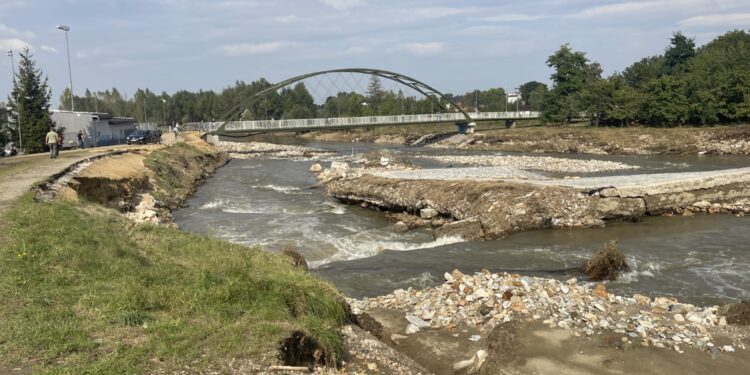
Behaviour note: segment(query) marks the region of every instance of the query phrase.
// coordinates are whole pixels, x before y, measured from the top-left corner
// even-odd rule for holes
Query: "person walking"
[[[50,158],[53,159],[57,158],[59,139],[58,133],[54,131],[54,127],[51,127],[49,132],[46,135],[45,140],[45,144],[49,147],[50,151]]]
[[[84,136],[82,130],[79,130],[79,131],[76,137],[77,139],[79,149],[83,149],[85,148],[84,143]]]
[[[55,153],[55,157],[56,159],[59,155],[61,149],[63,148],[64,144],[64,135],[61,129],[56,130],[56,131],[58,135],[58,139],[57,144],[58,146]]]

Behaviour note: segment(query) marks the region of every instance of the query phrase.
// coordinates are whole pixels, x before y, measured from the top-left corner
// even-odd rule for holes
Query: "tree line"
[[[566,43],[545,61],[554,70],[550,77],[551,87],[535,80],[519,86],[518,110],[541,110],[544,121],[550,123],[567,123],[582,119],[589,119],[592,125],[623,126],[635,125],[658,126],[700,125],[722,123],[730,124],[750,121],[750,34],[742,29],[725,33],[699,48],[695,41],[679,32],[673,34],[663,54],[643,58],[619,72],[603,78],[601,64],[589,60],[584,52],[575,51]],[[237,118],[247,120],[438,113],[455,110],[444,106],[444,102],[421,96],[407,95],[400,91],[384,90],[379,78],[372,76],[365,92],[337,92],[317,104],[303,82],[270,93],[261,100],[250,100],[255,94],[273,85],[264,78],[249,83],[238,81],[218,92],[206,90],[156,94],[148,89],[139,89],[130,98],[115,89],[93,92],[87,89],[83,96],[74,96],[75,108],[80,111],[104,112],[152,123],[216,121]],[[28,153],[43,150],[44,133],[53,125],[49,113],[51,93],[46,77],[37,66],[30,49],[20,53],[19,69],[14,76],[13,87],[6,104],[0,106],[0,145],[21,138]],[[484,90],[475,90],[459,95],[445,94],[465,111],[513,111],[516,104],[508,104],[506,91],[501,87]],[[60,109],[70,109],[70,91],[66,88],[60,97]],[[19,138],[19,117],[22,124]]]
[[[567,43],[547,59],[547,65],[554,70],[550,78],[554,86],[542,97],[543,119],[548,122],[565,123],[582,118],[588,118],[593,125],[627,126],[633,124],[661,127],[687,124],[700,125],[723,123],[738,123],[750,120],[750,33],[736,29],[720,36],[703,46],[696,49],[695,41],[679,32],[673,34],[664,54],[644,58],[623,70],[605,78],[601,77],[602,69],[598,63],[589,61],[584,52],[573,51]]]
[[[321,103],[317,103],[303,82],[271,92],[256,100],[251,100],[255,94],[272,86],[270,82],[263,78],[249,83],[238,81],[218,92],[212,90],[193,92],[183,90],[170,95],[165,92],[157,94],[148,89],[138,89],[132,97],[126,97],[116,88],[94,92],[87,89],[83,96],[74,96],[76,111],[104,112],[152,123],[195,122],[207,122],[231,119],[254,120],[334,117],[439,113],[456,110],[444,107],[447,102],[422,96],[407,95],[402,91],[384,90],[380,78],[372,75],[365,92],[343,91],[331,94]],[[493,111],[516,110],[516,105],[507,103],[507,96],[504,88],[493,88],[486,90],[474,90],[461,95],[445,94],[466,111]],[[522,100],[518,110],[537,110],[541,108],[541,93],[546,90],[546,85],[538,82],[530,82],[521,87]],[[70,110],[70,92],[66,88],[60,97],[60,110]]]

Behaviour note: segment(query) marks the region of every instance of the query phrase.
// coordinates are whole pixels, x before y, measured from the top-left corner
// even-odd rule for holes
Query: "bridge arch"
[[[244,106],[251,107],[266,96],[283,88],[312,77],[334,73],[357,73],[379,77],[393,81],[405,86],[423,95],[441,107],[443,104],[438,98],[442,99],[449,104],[451,108],[457,110],[462,116],[464,120],[459,123],[466,124],[473,122],[472,117],[453,101],[444,94],[431,86],[414,78],[398,73],[384,70],[368,68],[345,68],[320,71],[304,74],[284,80],[256,93],[246,103],[238,103],[229,113],[235,113]],[[226,119],[215,133],[226,134],[226,124],[230,119]]]

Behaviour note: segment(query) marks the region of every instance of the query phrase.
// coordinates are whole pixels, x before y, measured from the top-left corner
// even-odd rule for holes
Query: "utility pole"
[[[475,93],[475,112],[477,113],[479,112],[478,103],[478,96],[479,90],[476,90]]]
[[[21,127],[21,112],[19,98],[19,94],[17,91],[16,96],[16,100],[17,122],[16,127],[18,132],[19,142],[19,149],[23,152],[22,136]],[[13,52],[12,50],[8,50],[7,53],[11,60],[12,68],[12,85],[15,81],[15,68]]]
[[[166,100],[162,98],[163,108],[163,126],[166,126],[165,107],[166,105]]]
[[[56,28],[65,32],[66,43],[66,47],[68,63],[69,72],[70,92],[71,110],[75,112],[74,100],[74,96],[72,76],[69,45],[68,33],[70,30],[70,26],[60,25]]]

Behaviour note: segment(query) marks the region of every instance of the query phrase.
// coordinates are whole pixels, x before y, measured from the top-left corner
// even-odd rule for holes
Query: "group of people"
[[[54,127],[51,127],[45,138],[45,143],[48,147],[50,151],[50,158],[54,159],[58,158],[60,149],[62,148],[64,136],[61,132],[56,131]],[[84,141],[85,137],[83,131],[79,131],[76,136],[77,144],[79,149],[85,148]]]

